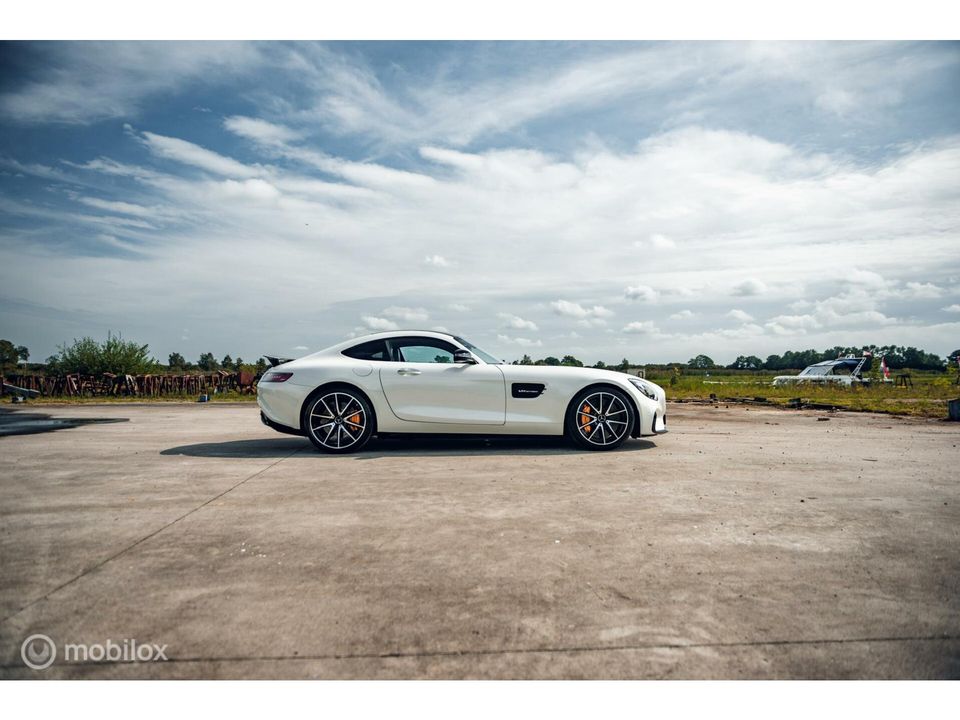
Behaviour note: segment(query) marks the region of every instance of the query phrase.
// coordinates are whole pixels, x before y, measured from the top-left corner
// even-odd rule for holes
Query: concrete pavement
[[[670,434],[604,454],[576,451],[558,439],[428,439],[376,441],[356,456],[320,456],[305,439],[279,435],[261,425],[254,404],[28,407],[54,418],[127,420],[0,438],[0,676],[28,678],[462,678],[960,678],[960,428],[957,424],[856,414],[823,414],[759,409],[670,406]],[[126,639],[166,646],[167,662],[66,662],[65,645],[97,646]],[[30,670],[21,662],[20,643],[35,632],[54,640],[59,655],[47,670]]]

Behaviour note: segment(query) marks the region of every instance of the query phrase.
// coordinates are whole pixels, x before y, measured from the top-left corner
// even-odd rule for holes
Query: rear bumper
[[[260,409],[271,427],[275,425],[290,428],[296,431],[300,431],[300,413],[304,400],[311,389],[288,381],[281,383],[257,383],[257,398]]]
[[[263,424],[279,432],[299,436],[303,436],[302,431],[276,422],[267,417],[267,416],[261,409],[260,417]]]

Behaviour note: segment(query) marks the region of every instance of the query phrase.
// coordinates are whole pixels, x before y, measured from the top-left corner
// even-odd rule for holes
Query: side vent
[[[528,399],[539,397],[544,391],[545,385],[541,383],[513,383],[511,387],[513,398]]]

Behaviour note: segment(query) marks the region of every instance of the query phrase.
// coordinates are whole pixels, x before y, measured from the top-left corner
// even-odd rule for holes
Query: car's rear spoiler
[[[282,358],[273,356],[265,355],[264,357],[270,364],[272,368],[277,366],[293,360],[292,358]]]

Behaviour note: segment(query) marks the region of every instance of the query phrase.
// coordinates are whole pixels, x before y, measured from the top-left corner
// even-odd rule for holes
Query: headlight
[[[642,379],[638,378],[630,377],[629,381],[646,396],[651,399],[656,401],[658,398],[656,387],[652,384]]]

